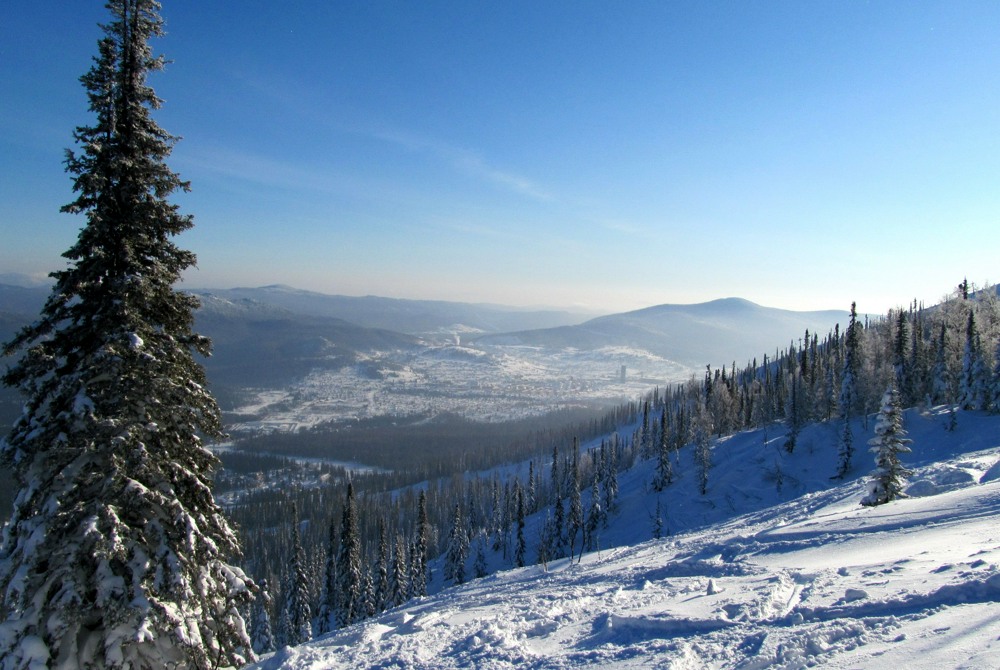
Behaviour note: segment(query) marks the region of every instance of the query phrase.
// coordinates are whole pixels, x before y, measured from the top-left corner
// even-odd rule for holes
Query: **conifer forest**
[[[831,486],[864,476],[868,493],[856,503],[871,509],[905,498],[913,444],[904,425],[904,411],[940,412],[943,431],[957,431],[967,413],[1000,414],[1000,297],[995,286],[977,286],[959,276],[936,305],[909,300],[884,314],[865,314],[862,295],[842,324],[826,332],[800,332],[747,360],[704,361],[698,373],[652,385],[641,395],[617,402],[560,405],[545,413],[489,422],[444,412],[408,421],[387,414],[353,422],[322,422],[296,431],[230,435],[215,390],[235,396],[250,390],[214,383],[204,368],[214,345],[195,328],[200,299],[176,286],[197,257],[173,241],[196,223],[173,199],[190,187],[167,163],[178,140],[154,120],[161,103],[147,79],[167,63],[150,44],[165,32],[156,0],[111,0],[91,67],[80,78],[90,109],[64,159],[74,195],[62,209],[83,221],[39,315],[4,345],[4,383],[19,392],[24,408],[0,446],[1,465],[14,478],[16,493],[0,547],[0,669],[77,668],[234,668],[330,634],[458,585],[518,567],[579,564],[587,554],[609,550],[623,527],[645,542],[698,525],[691,509],[719,494],[735,514],[743,504],[719,488],[714,474],[732,436],[754,430],[762,434],[760,477],[777,491],[802,493],[783,459],[804,454],[822,464]],[[621,501],[626,480],[653,501],[645,517],[623,512]],[[821,452],[801,435],[817,425],[833,436]]]

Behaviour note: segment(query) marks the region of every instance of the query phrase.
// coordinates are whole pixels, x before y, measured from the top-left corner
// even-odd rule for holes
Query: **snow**
[[[262,670],[309,670],[351,668],[688,668],[995,668],[1000,667],[1000,418],[963,411],[954,434],[944,431],[941,413],[908,411],[905,419],[914,447],[905,464],[914,471],[908,497],[875,507],[861,507],[870,461],[855,463],[852,481],[830,481],[836,462],[835,426],[814,426],[803,432],[796,453],[785,458],[775,446],[784,442],[773,426],[766,440],[760,431],[738,435],[717,446],[707,496],[694,495],[697,477],[691,469],[675,487],[691,500],[682,513],[676,500],[669,502],[674,535],[652,541],[646,512],[657,498],[642,482],[651,478],[652,468],[643,463],[622,478],[621,512],[603,539],[610,548],[584,555],[579,564],[563,560],[502,572],[449,589],[295,648],[284,648],[254,666]],[[747,470],[783,457],[784,489]]]

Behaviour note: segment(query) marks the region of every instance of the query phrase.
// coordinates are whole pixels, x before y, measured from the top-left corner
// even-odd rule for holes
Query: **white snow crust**
[[[691,499],[687,509],[671,509],[672,535],[651,541],[648,512],[657,498],[644,483],[652,476],[650,464],[641,464],[623,478],[620,514],[604,537],[607,549],[586,554],[578,564],[567,560],[501,572],[430,596],[296,648],[282,649],[253,666],[260,670],[311,670],[345,668],[675,668],[793,669],[820,666],[826,668],[1000,668],[1000,417],[965,412],[954,434],[944,431],[945,418],[940,413],[907,411],[907,428],[914,441],[909,463],[915,495],[876,507],[861,507],[871,459],[857,463],[850,482],[830,481],[836,460],[835,425],[813,426],[803,432],[796,452],[782,461],[784,486],[748,470],[777,461],[783,438],[775,429],[739,434],[716,446],[708,496],[696,496],[693,471],[673,485]]]

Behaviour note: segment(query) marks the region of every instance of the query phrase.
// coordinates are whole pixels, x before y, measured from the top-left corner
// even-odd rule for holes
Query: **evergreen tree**
[[[275,650],[274,638],[271,623],[271,609],[274,604],[268,588],[268,581],[264,578],[260,583],[257,597],[254,604],[251,632],[252,630],[252,649],[259,654],[264,654]]]
[[[912,441],[905,437],[907,433],[903,428],[903,417],[899,392],[891,385],[884,394],[875,430],[876,437],[870,440],[871,451],[875,453],[876,469],[872,474],[868,494],[862,501],[862,505],[873,506],[883,504],[902,496],[902,489],[905,478],[912,473],[903,467],[899,459],[899,454],[911,452],[908,446]]]
[[[337,571],[337,560],[339,541],[336,524],[332,515],[329,526],[325,566],[316,629],[320,636],[335,629],[337,625],[337,613],[339,609],[339,597]]]
[[[567,537],[571,559],[573,558],[576,536],[582,532],[584,525],[584,515],[581,496],[580,473],[578,460],[579,448],[575,437],[574,440],[574,451],[570,474],[571,478],[570,485],[570,504],[567,522]],[[581,545],[581,558],[582,556],[582,543]]]
[[[702,495],[707,494],[708,475],[711,468],[711,454],[710,445],[712,429],[711,419],[705,407],[704,401],[699,397],[694,426],[695,463],[698,469],[699,483],[699,490]]]
[[[895,384],[901,398],[908,404],[913,401],[913,376],[912,361],[909,355],[912,347],[911,334],[906,310],[900,309],[897,314],[896,318],[892,352],[893,356],[893,368],[895,376]]]
[[[606,525],[609,515],[616,510],[619,489],[617,475],[617,464],[618,458],[616,441],[612,440],[607,447],[607,452],[602,461],[604,468],[604,508],[605,512],[604,517]],[[605,448],[602,441],[602,450]]]
[[[664,407],[661,415],[660,426],[661,424],[660,435],[656,452],[656,463],[655,474],[652,485],[654,491],[659,492],[673,482],[673,467],[671,459],[670,438],[667,423],[667,409]]]
[[[147,83],[147,74],[162,69],[164,60],[153,54],[148,41],[163,35],[156,0],[108,0],[109,18],[92,68],[81,78],[95,123],[75,129],[78,151],[67,151],[66,168],[73,177],[76,199],[62,210],[87,217],[75,244],[64,255],[70,266],[51,275],[56,283],[38,318],[3,347],[3,355],[18,359],[2,378],[26,396],[24,410],[0,448],[3,464],[13,472],[20,491],[0,548],[0,590],[3,594],[0,653],[6,667],[199,668],[240,665],[254,658],[243,615],[255,586],[228,561],[239,558],[239,543],[209,488],[217,460],[198,438],[221,436],[220,412],[194,354],[208,355],[210,342],[192,331],[196,298],[172,288],[196,257],[170,240],[193,224],[169,198],[189,186],[164,164],[176,140],[151,118],[160,101]]]
[[[838,468],[834,478],[844,478],[850,469],[854,451],[853,437],[851,422],[854,406],[857,401],[857,382],[859,347],[860,336],[856,310],[856,304],[852,302],[848,327],[845,333],[845,348],[841,392],[838,404],[841,409],[841,435],[839,447]]]
[[[385,610],[391,598],[389,555],[390,554],[388,534],[384,517],[378,517],[378,539],[376,565],[375,567],[376,573],[374,582],[373,615]]]
[[[588,510],[585,526],[585,545],[588,550],[593,550],[596,544],[597,538],[597,531],[601,524],[603,515],[603,511],[600,500],[601,500],[598,481],[598,476],[595,472],[592,482],[590,506]]]
[[[397,535],[394,553],[391,602],[392,606],[400,606],[410,598],[410,575],[408,559],[408,545],[402,533]]]
[[[353,484],[349,481],[346,494],[346,499],[342,514],[339,549],[336,569],[338,582],[336,591],[338,596],[337,624],[342,627],[349,625],[361,619],[364,615],[363,590],[364,571],[361,562],[361,543]]]
[[[959,403],[962,409],[975,410],[984,408],[987,394],[987,377],[986,366],[982,352],[979,333],[975,321],[974,312],[970,309],[967,322],[966,337],[959,391]]]
[[[309,586],[305,554],[301,543],[297,510],[293,502],[292,537],[292,555],[288,573],[283,623],[287,626],[283,632],[285,644],[293,646],[309,641],[312,637]]]
[[[474,570],[474,578],[479,579],[487,576],[488,572],[486,558],[486,543],[485,534],[481,532],[478,536],[476,546],[476,553],[473,570]]]
[[[539,532],[539,538],[537,552],[537,563],[541,564],[547,571],[547,564],[551,557],[553,527],[551,515],[547,512],[545,521]]]
[[[803,407],[800,375],[793,369],[787,375],[790,388],[788,395],[786,414],[788,426],[788,431],[784,447],[788,454],[793,454],[803,422]]]
[[[649,401],[643,402],[643,409],[640,438],[640,457],[644,459],[648,458],[651,453],[651,436],[649,416]]]
[[[456,503],[452,519],[452,526],[448,541],[448,545],[445,556],[444,579],[453,581],[457,585],[465,582],[465,564],[467,560],[469,548],[468,537],[462,515],[461,505]]]
[[[994,413],[1000,413],[1000,341],[998,341],[995,356],[995,364],[989,388],[989,402],[988,409]]]
[[[931,387],[932,401],[936,403],[954,403],[953,381],[948,362],[948,334],[947,325],[943,320],[940,326],[939,335],[935,343],[935,357],[931,375]]]
[[[551,558],[561,558],[565,556],[566,533],[565,524],[565,509],[562,497],[558,495],[554,503],[552,529],[551,544]]]
[[[505,517],[506,513],[506,509],[503,503],[499,481],[495,478],[492,485],[492,512],[491,522],[493,533],[492,551],[499,552],[502,548],[506,554],[506,541],[504,530],[506,523]]]
[[[526,545],[526,541],[524,532],[525,528],[525,509],[523,492],[519,482],[515,482],[516,529],[516,537],[514,558],[516,567],[525,567]]]
[[[553,492],[553,496],[557,499],[561,499],[563,494],[561,476],[559,468],[559,457],[558,444],[553,446],[552,461],[550,475]]]
[[[534,460],[529,461],[529,471],[527,487],[525,494],[525,507],[528,514],[534,513],[537,509],[537,490],[534,464]]]
[[[427,595],[427,583],[429,578],[428,567],[428,557],[430,534],[431,529],[427,509],[426,492],[421,490],[418,500],[418,514],[416,536],[411,553],[410,570],[411,584],[410,593],[411,597],[422,597]]]
[[[653,519],[653,537],[656,539],[661,539],[664,525],[663,521],[661,501],[659,497],[657,497],[657,501],[654,518]]]
[[[375,583],[371,571],[362,568],[362,573],[361,596],[355,621],[360,621],[372,617],[376,614],[376,604]]]

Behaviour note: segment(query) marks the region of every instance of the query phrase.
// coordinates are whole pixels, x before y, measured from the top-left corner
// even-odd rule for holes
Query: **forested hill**
[[[761,645],[772,622],[832,621],[853,630],[858,624],[852,615],[841,621],[839,605],[853,601],[898,559],[879,553],[880,544],[899,537],[864,535],[865,518],[854,514],[868,494],[875,461],[868,449],[877,427],[894,423],[886,417],[909,406],[903,421],[913,440],[913,452],[894,474],[906,482],[897,489],[906,496],[936,498],[913,519],[948,518],[950,506],[967,504],[949,495],[957,489],[986,486],[967,494],[980,501],[994,497],[1000,458],[996,414],[1000,409],[1000,371],[996,353],[1000,335],[1000,301],[994,293],[956,296],[929,310],[912,305],[876,318],[849,317],[846,328],[779,350],[777,356],[761,354],[763,365],[710,369],[704,377],[658,390],[589,426],[605,430],[580,442],[555,435],[550,449],[521,462],[382,492],[383,474],[356,477],[301,496],[297,509],[309,511],[301,538],[302,558],[315,568],[299,586],[287,576],[297,545],[267,529],[247,531],[248,571],[266,576],[275,596],[274,616],[289,616],[286,605],[310,594],[312,635],[330,634],[329,645],[358,644],[345,657],[363,665],[391,662],[376,647],[364,647],[365,628],[349,628],[415,597],[512,568],[542,565],[528,574],[545,594],[548,564],[571,576],[583,553],[591,564],[610,548],[735,521],[716,542],[688,536],[696,551],[670,551],[643,569],[657,578],[594,578],[594,587],[552,595],[557,611],[575,599],[596,597],[605,589],[643,589],[646,581],[668,580],[671,596],[658,616],[621,620],[627,626],[666,631],[651,638],[672,640],[686,631],[698,635],[762,620],[765,627],[747,627],[748,639],[716,638],[719,664],[732,645],[747,644],[748,660]],[[858,579],[836,571],[840,553],[809,559],[831,573],[818,582],[808,565],[781,564],[781,574],[765,570],[748,558],[784,523],[806,526],[826,517],[842,518],[847,509],[860,546],[870,542],[872,556],[856,555]],[[446,660],[433,659],[424,667],[450,667],[469,662],[464,653],[481,633],[455,622],[455,638],[420,638],[428,626],[406,627],[407,618],[432,609],[449,621],[457,593],[476,593],[483,603],[505,602],[490,583],[512,583],[504,576],[432,602],[425,611],[419,601],[400,619],[375,619],[401,637],[387,643],[404,663],[422,659],[394,645],[438,648]],[[994,545],[973,547],[961,557],[963,584],[953,593],[947,581],[934,581],[944,595],[911,602],[897,590],[856,614],[890,616],[918,603],[949,604],[971,597],[993,604],[1000,598]],[[579,628],[562,630],[559,613],[537,630],[542,647],[512,643],[516,653],[499,667],[574,658],[572,649],[594,649],[584,631],[616,626],[612,598],[595,610],[580,611]],[[710,581],[750,577],[739,589],[754,597],[716,601],[721,611],[689,611],[674,629],[670,610],[684,608],[694,592],[718,595]],[[841,537],[834,526],[814,534],[794,551],[821,552]],[[460,621],[487,628],[493,606],[471,600],[461,607],[483,613]],[[810,588],[829,595],[838,588],[843,599],[814,600],[796,608]],[[780,583],[787,605],[766,606],[771,583]],[[943,575],[958,558],[939,554],[933,568]],[[503,625],[497,634],[531,638],[530,630]],[[281,643],[299,643],[303,639],[276,625]],[[270,498],[269,519],[281,518],[282,500]],[[806,644],[807,664],[824,659]],[[765,520],[749,538],[738,529]],[[821,625],[803,633],[825,636],[833,631]],[[332,576],[360,574],[359,586]],[[977,536],[979,528],[961,528],[961,537]],[[924,569],[912,574],[917,582],[927,576]],[[289,664],[305,657],[285,655]],[[518,580],[527,592],[536,587]]]
[[[811,333],[824,335],[838,324],[844,328],[848,312],[836,310],[801,312],[764,307],[740,298],[728,298],[704,303],[687,305],[661,305],[630,312],[597,317],[578,325],[506,334],[483,336],[476,341],[482,344],[515,344],[556,348],[595,349],[612,346],[628,346],[648,351],[693,367],[701,367],[706,364],[727,365],[734,360],[741,365],[752,359],[787,347],[790,342],[801,340],[807,330]]]
[[[1000,373],[996,353],[1000,322],[996,299],[953,299],[931,310],[901,309],[868,321],[851,320],[846,332],[782,352],[766,366],[710,373],[704,380],[659,391],[618,413],[617,430],[577,445],[561,440],[550,453],[514,466],[396,491],[390,499],[353,492],[333,511],[329,549],[316,547],[313,566],[332,556],[317,576],[314,642],[282,649],[261,663],[260,668],[423,667],[549,668],[587,664],[625,668],[661,666],[738,668],[859,667],[999,667],[1000,659],[993,622],[1000,597],[1000,504]],[[888,417],[905,402],[896,437],[913,440],[900,456],[900,497],[875,506],[863,505],[878,480],[872,443],[882,449]],[[342,551],[346,518],[358,518],[358,562]],[[332,570],[359,571],[361,588],[322,580]],[[411,550],[426,541],[428,563]]]

